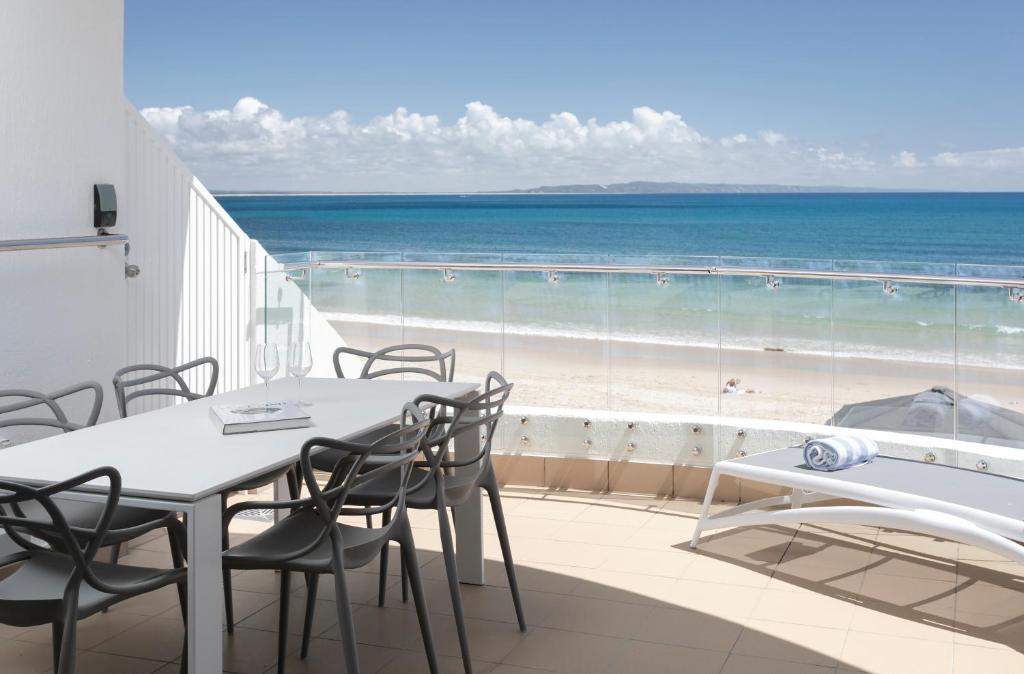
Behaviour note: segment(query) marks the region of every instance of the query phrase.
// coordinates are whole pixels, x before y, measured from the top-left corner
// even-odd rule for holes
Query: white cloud
[[[892,157],[892,162],[893,166],[901,168],[916,168],[920,167],[924,164],[919,161],[914,152],[906,151],[900,151],[898,154]]]
[[[770,146],[775,146],[786,141],[786,137],[781,133],[771,130],[765,130],[760,133],[762,140]]]
[[[1020,169],[1024,168],[1024,147],[1016,147],[955,153],[951,152],[946,152],[935,155],[931,161],[937,166],[954,168],[959,167],[993,169],[1015,168]]]
[[[721,138],[719,141],[723,147],[730,148],[736,145],[741,145],[747,143],[749,139],[747,135],[742,133],[738,133],[730,137]]]
[[[561,111],[541,121],[505,116],[481,101],[467,104],[463,114],[452,122],[402,108],[359,124],[343,109],[323,116],[289,117],[256,98],[243,97],[231,109],[197,110],[189,106],[142,109],[143,117],[168,139],[180,156],[210,186],[221,189],[275,189],[365,191],[470,191],[571,183],[606,183],[632,180],[896,186],[903,174],[858,152],[800,143],[773,129],[715,139],[698,132],[673,111],[636,106],[626,119],[602,122]],[[920,163],[927,168],[912,177],[942,176],[954,167],[993,167],[1024,164],[1024,148],[936,155],[929,163],[919,162],[913,153],[902,152],[892,158],[900,168]]]

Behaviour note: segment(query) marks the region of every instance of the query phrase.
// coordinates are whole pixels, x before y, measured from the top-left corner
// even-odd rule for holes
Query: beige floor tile
[[[425,655],[411,652],[401,652],[380,670],[369,670],[384,674],[428,674],[429,670]],[[461,674],[465,671],[461,657],[457,657],[438,655],[438,668],[439,674]],[[472,664],[474,674],[487,674],[494,671],[498,664],[473,659]]]
[[[77,623],[76,640],[78,648],[88,650],[109,639],[150,618],[146,616],[121,612],[110,612],[106,614],[100,613]],[[19,640],[48,644],[51,642],[51,627],[47,624],[26,629],[17,636]]]
[[[582,499],[559,493],[550,493],[543,498],[524,500],[514,512],[517,517],[529,517],[569,521],[582,513],[590,507],[590,500]]]
[[[275,601],[244,619],[236,622],[236,627],[277,633],[279,622],[279,603]],[[317,599],[311,634],[315,637],[337,624],[337,618],[336,603]],[[289,604],[288,634],[298,635],[302,634],[306,602],[304,596],[293,596]]]
[[[625,546],[627,541],[637,530],[633,527],[614,524],[577,521],[562,523],[552,532],[548,533],[543,537],[550,540],[566,541],[611,546]]]
[[[750,616],[764,591],[760,588],[745,586],[706,582],[686,578],[675,581],[666,599],[679,608],[685,608],[708,615],[736,619]]]
[[[954,641],[959,644],[974,645],[985,647],[1008,647],[1024,652],[1024,608],[1021,609],[1021,615],[1010,617],[985,614],[969,613],[958,608],[956,624],[957,632]]]
[[[163,667],[164,663],[157,661],[126,657],[87,651],[82,651],[77,654],[76,663],[76,674],[150,674]]]
[[[673,589],[677,580],[661,576],[655,576],[626,571],[612,571],[600,569],[579,569],[579,575],[582,580],[573,590],[572,594],[577,596],[636,604],[670,606],[674,605]]]
[[[617,499],[606,498],[591,506],[575,517],[571,522],[584,522],[602,524],[622,527],[639,528],[651,520],[658,509],[650,506],[650,501],[643,503],[633,503],[621,498]]]
[[[613,662],[614,672],[623,672],[642,668],[647,671],[654,672],[684,671],[688,674],[716,674],[720,672],[728,656],[725,652],[665,644],[636,641],[627,641]]]
[[[834,670],[830,667],[825,667],[779,660],[773,660],[766,658],[731,654],[721,670],[721,674],[831,674]]]
[[[10,640],[0,641],[0,663],[3,663],[5,673],[10,672],[20,674],[41,674],[52,671],[52,651],[50,643],[39,643]]]
[[[617,660],[631,643],[627,640],[611,638],[544,628],[535,628],[502,660],[503,664],[568,674],[602,674],[622,671],[617,668]]]
[[[382,608],[374,606],[353,607],[356,638],[358,642],[380,647],[410,650],[414,648],[419,648],[420,640],[419,624],[415,612],[398,609]],[[340,639],[339,627],[335,625],[321,634],[319,638],[336,641]]]
[[[161,615],[171,609],[181,610],[176,586],[167,586],[157,590],[137,596],[119,603],[110,608],[110,613],[124,612],[149,616]]]
[[[643,616],[640,620],[640,629],[635,632],[634,639],[678,646],[684,646],[728,653],[735,644],[744,627],[733,620],[685,609],[654,607],[647,607]]]
[[[842,668],[871,672],[875,674],[905,674],[909,672],[949,672],[952,666],[953,644],[887,635],[871,634],[850,631],[847,636],[840,658]]]
[[[103,653],[169,662],[181,656],[184,630],[180,614],[175,616],[160,616],[152,618],[128,629],[96,646],[94,650]]]
[[[515,648],[521,644],[527,635],[519,631],[516,625],[509,623],[466,618],[465,623],[470,645],[472,659],[488,662],[500,662]],[[454,619],[450,616],[442,616],[436,615],[431,617],[433,636],[438,654],[453,657],[459,657],[461,653]],[[422,643],[416,636],[415,647],[408,650],[422,651]]]
[[[1018,651],[1010,649],[999,649],[985,648],[958,644],[954,646],[953,663],[953,674],[1014,674],[1024,671],[1024,654]]]
[[[771,569],[752,569],[733,563],[729,560],[724,560],[700,554],[694,554],[691,562],[680,576],[690,581],[699,581],[756,588],[766,588],[771,578]]]
[[[582,633],[621,638],[635,638],[640,634],[647,617],[650,613],[651,607],[638,604],[622,603],[582,597],[562,597],[555,607],[545,616],[532,620],[534,625]]]
[[[835,629],[748,619],[744,621],[745,627],[733,649],[734,654],[829,667],[833,667],[841,654],[846,636],[846,631]]]
[[[566,526],[565,522],[556,518],[532,517],[506,514],[505,521],[511,539],[515,540],[522,537],[537,538],[550,538],[556,532]],[[485,509],[484,516],[484,531],[490,534],[496,533],[496,527],[493,519]]]
[[[290,643],[290,651],[285,659],[288,674],[333,674],[343,671],[344,654],[341,643],[333,640],[313,639],[310,644],[308,658],[300,659],[298,649],[299,642]],[[397,658],[407,655],[419,655],[426,667],[425,656],[401,650],[385,648],[359,643],[358,654],[361,672],[377,673]],[[265,670],[268,674],[276,674],[276,664]],[[420,671],[415,668],[408,671]]]
[[[485,516],[485,563],[488,585],[461,585],[476,671],[527,674],[556,671],[592,674],[658,671],[811,674],[830,672],[1024,672],[1024,574],[1018,566],[972,548],[913,534],[860,527],[749,528],[707,534],[698,552],[687,547],[700,503],[620,494],[554,493],[539,489],[504,489],[503,494],[530,631],[519,633],[493,526]],[[175,674],[181,643],[181,624],[175,589],[167,588],[121,604],[79,625],[80,659],[79,671]],[[377,564],[348,573],[363,672],[427,672],[414,604],[400,602],[397,547],[387,573],[387,606],[377,608]],[[275,672],[279,574],[248,570],[232,575],[238,631],[225,639],[226,673]],[[413,515],[427,602],[443,671],[460,672],[462,668],[434,512]],[[298,574],[292,584],[288,672],[336,672],[342,655],[335,615],[332,577],[321,577],[311,657],[301,661],[297,654],[306,587]],[[3,674],[42,674],[50,669],[49,627],[17,628],[0,626],[0,660]],[[168,566],[166,539],[158,533],[143,540],[122,558],[128,563]]]
[[[857,605],[854,609],[849,629],[865,633],[879,634],[935,641],[943,643],[952,643],[956,634],[955,621],[942,622],[936,619],[902,617],[891,613],[885,610],[877,610]]]
[[[511,542],[514,559],[518,562],[551,564],[592,568],[601,567],[609,558],[615,549],[606,546],[583,543],[532,539],[521,539]],[[492,550],[498,550],[499,546],[496,538],[485,535],[485,545]]]
[[[889,607],[911,611],[915,614],[924,614],[943,620],[954,620],[954,600],[955,583],[938,580],[896,576],[869,572],[865,577],[859,593],[866,607]]]
[[[854,603],[808,590],[787,591],[771,589],[765,589],[751,614],[752,618],[756,619],[842,629],[847,629],[851,622],[854,612],[857,607]]]
[[[649,522],[642,527],[633,529],[631,534],[625,541],[626,547],[653,549],[681,549],[689,546],[694,528],[696,523],[688,520],[679,520],[673,517],[655,514]],[[662,526],[667,523],[662,520],[671,520],[671,526]]]
[[[674,549],[661,550],[634,549],[617,547],[618,548],[604,548],[605,556],[604,561],[596,567],[603,570],[633,573],[670,578],[680,578],[687,574],[689,568],[695,561],[696,556],[688,552]]]

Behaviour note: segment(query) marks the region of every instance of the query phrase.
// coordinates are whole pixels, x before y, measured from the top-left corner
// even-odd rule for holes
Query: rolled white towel
[[[879,451],[877,444],[871,439],[853,436],[836,436],[807,442],[804,446],[804,458],[807,465],[815,470],[828,471],[835,471],[870,462],[878,455]]]

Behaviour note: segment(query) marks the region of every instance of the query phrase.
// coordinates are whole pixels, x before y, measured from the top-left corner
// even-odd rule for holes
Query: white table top
[[[264,387],[259,385],[137,415],[69,433],[37,440],[0,451],[0,479],[37,484],[54,483],[103,465],[115,466],[122,475],[122,495],[176,501],[194,501],[220,492],[234,484],[296,461],[302,444],[311,437],[350,438],[397,420],[403,404],[424,393],[457,398],[475,391],[477,384],[353,379],[308,379],[302,383],[302,396],[314,425],[304,428],[223,436],[210,417],[210,406],[265,401]],[[294,395],[294,382],[288,386],[278,382],[271,383],[271,398],[278,399]]]

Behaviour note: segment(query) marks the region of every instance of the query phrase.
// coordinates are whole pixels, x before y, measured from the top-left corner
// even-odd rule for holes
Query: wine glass
[[[262,378],[266,385],[266,402],[269,411],[270,403],[270,380],[277,374],[279,367],[279,361],[277,345],[272,343],[270,344],[257,344],[254,359],[254,367],[256,374]]]
[[[288,363],[288,373],[297,378],[297,401],[300,406],[306,406],[310,404],[302,401],[301,392],[301,388],[302,378],[309,374],[312,368],[312,356],[309,342],[295,342],[290,344],[289,348]]]

